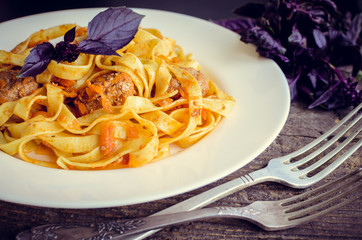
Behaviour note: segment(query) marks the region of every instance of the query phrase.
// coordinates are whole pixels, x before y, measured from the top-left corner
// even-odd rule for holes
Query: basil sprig
[[[56,44],[55,48],[50,42],[43,42],[32,49],[25,60],[24,65],[18,75],[20,78],[38,75],[46,69],[51,60],[54,60],[58,62],[65,61],[71,62],[75,61],[80,53],[83,53],[99,55],[117,55],[116,50],[120,49],[129,43],[134,37],[138,30],[141,21],[144,16],[136,13],[125,7],[120,7],[116,8],[110,8],[96,15],[88,24],[88,34],[86,39],[81,41],[78,45],[72,43],[75,38],[75,27],[69,30],[64,36],[64,40]]]

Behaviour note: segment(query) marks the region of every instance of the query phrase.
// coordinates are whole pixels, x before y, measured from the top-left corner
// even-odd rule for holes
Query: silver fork
[[[129,235],[161,227],[187,222],[216,217],[237,218],[249,221],[268,231],[280,230],[290,228],[309,221],[349,203],[357,199],[361,196],[361,191],[357,191],[362,187],[362,174],[360,169],[334,181],[299,195],[279,201],[257,201],[245,207],[216,207],[156,216],[127,220],[118,220],[105,223],[45,225],[34,228],[30,231],[22,233],[17,236],[17,240],[31,239],[30,235],[36,239],[55,239],[59,240],[64,239],[68,240],[77,239],[89,240],[98,239],[119,239]]]

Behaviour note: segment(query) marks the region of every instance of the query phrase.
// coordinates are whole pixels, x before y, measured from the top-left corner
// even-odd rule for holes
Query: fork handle
[[[239,208],[229,207],[219,207],[207,208],[190,211],[140,218],[124,220],[118,220],[107,222],[75,224],[54,224],[38,226],[29,231],[18,233],[17,240],[37,239],[72,240],[80,239],[84,240],[99,239],[119,239],[137,233],[162,227],[209,218],[219,217],[238,218],[246,219],[251,214],[259,214],[259,212],[250,212],[251,208],[247,206]]]
[[[192,197],[170,207],[160,211],[150,216],[155,216],[160,215],[178,212],[194,210],[205,206],[234,193],[250,186],[260,183],[272,180],[273,178],[268,171],[266,167],[261,169],[257,170],[239,177],[215,187],[208,190]],[[156,229],[145,232],[137,234],[134,234],[128,237],[123,238],[121,239],[136,240],[140,240],[145,238],[155,233],[162,229]]]

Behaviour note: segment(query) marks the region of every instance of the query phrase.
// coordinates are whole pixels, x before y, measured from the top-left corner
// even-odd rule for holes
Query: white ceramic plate
[[[12,202],[38,206],[68,208],[95,208],[127,205],[146,202],[171,196],[195,189],[217,180],[235,171],[251,161],[263,151],[276,137],[285,123],[290,107],[289,91],[285,77],[276,64],[272,61],[259,57],[253,46],[242,43],[238,35],[215,24],[194,17],[163,11],[143,9],[133,9],[139,13],[145,15],[140,26],[160,29],[163,34],[176,40],[186,53],[193,53],[195,58],[200,62],[208,76],[214,79],[220,87],[235,98],[237,103],[230,116],[224,119],[215,131],[193,146],[166,159],[140,168],[99,171],[69,171],[45,168],[27,163],[1,152],[0,153],[0,199]],[[0,49],[9,50],[25,39],[32,33],[41,29],[65,23],[75,23],[84,26],[99,12],[105,9],[93,8],[52,12],[25,17],[5,22],[0,24]]]

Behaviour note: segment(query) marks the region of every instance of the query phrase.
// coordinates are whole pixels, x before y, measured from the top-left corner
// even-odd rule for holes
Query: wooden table
[[[119,218],[130,218],[147,216],[220,184],[234,178],[265,166],[269,159],[284,155],[300,148],[317,137],[345,115],[347,111],[340,111],[308,110],[305,104],[298,102],[293,102],[288,119],[282,131],[272,144],[259,156],[245,167],[222,179],[199,189],[176,196],[152,202],[130,206],[96,209],[58,209],[27,206],[0,201],[0,239],[14,239],[17,233],[35,226],[48,223],[69,223],[93,221],[112,220]],[[339,239],[343,240],[352,239],[361,239],[362,235],[362,199],[313,221],[288,230],[273,232],[266,232],[252,224],[244,221],[233,219],[216,219],[194,222],[167,228],[149,237],[148,239],[213,239],[217,240],[224,239]],[[211,205],[234,206],[243,206],[257,200],[273,200],[280,199],[305,191],[292,189],[276,183],[263,183],[243,190],[222,199]],[[334,172],[324,180],[329,181],[337,177],[361,167],[361,149],[354,154]]]

